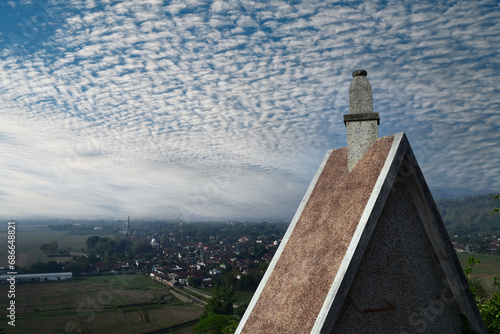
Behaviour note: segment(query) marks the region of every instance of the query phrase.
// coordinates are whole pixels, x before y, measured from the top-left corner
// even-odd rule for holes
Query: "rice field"
[[[6,311],[1,312],[0,327],[7,333],[146,333],[168,328],[175,328],[180,333],[192,328],[203,311],[200,307],[183,303],[178,300],[163,286],[150,281],[150,279],[141,275],[112,275],[108,276],[98,276],[69,281],[20,284],[16,284],[16,324],[15,328],[7,324]],[[8,303],[7,298],[1,298],[0,303],[0,309],[6,310]],[[0,295],[7,296],[8,285],[2,284],[0,288]]]

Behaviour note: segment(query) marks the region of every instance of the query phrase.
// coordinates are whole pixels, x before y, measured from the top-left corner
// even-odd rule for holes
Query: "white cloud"
[[[498,155],[492,155],[494,146],[483,143],[498,142],[499,85],[492,72],[498,65],[498,51],[490,46],[498,44],[498,11],[487,1],[473,6],[461,0],[452,7],[442,3],[411,4],[309,2],[292,4],[274,0],[268,4],[245,1],[213,2],[209,7],[201,2],[176,1],[164,6],[161,1],[124,2],[88,8],[89,3],[73,1],[59,4],[66,22],[33,54],[5,53],[0,57],[2,120],[0,134],[9,133],[10,142],[0,144],[8,159],[2,165],[19,173],[3,190],[12,201],[1,205],[0,209],[19,208],[16,201],[36,203],[38,188],[56,198],[49,206],[45,196],[32,211],[47,214],[53,212],[84,214],[85,208],[98,207],[96,215],[125,214],[129,209],[140,215],[177,215],[180,207],[189,207],[193,197],[192,189],[202,189],[208,173],[228,169],[238,172],[227,189],[214,196],[196,215],[246,216],[259,211],[263,217],[289,217],[327,149],[346,145],[342,115],[348,112],[348,89],[352,70],[367,68],[374,93],[375,108],[381,115],[381,135],[407,131],[428,180],[437,186],[465,186],[475,190],[499,183]],[[19,154],[19,144],[28,155]],[[116,186],[125,191],[117,196]],[[65,206],[58,206],[59,199],[64,199]],[[23,182],[21,170],[28,175]],[[28,179],[33,187],[23,185]]]

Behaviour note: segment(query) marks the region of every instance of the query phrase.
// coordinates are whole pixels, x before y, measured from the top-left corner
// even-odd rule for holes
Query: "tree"
[[[234,311],[233,303],[234,301],[234,291],[226,286],[218,285],[213,289],[212,297],[208,302],[203,313],[200,317],[201,321],[195,328],[196,333],[203,333],[220,334],[233,333],[237,326],[240,317],[233,315]]]
[[[233,307],[234,297],[234,290],[231,289],[225,286],[220,285],[215,287],[213,291],[212,298],[208,302],[205,308],[202,318],[211,314],[229,315],[233,313],[234,309]]]
[[[40,247],[41,250],[48,255],[52,255],[57,254],[59,249],[58,245],[56,241],[52,241],[51,243],[46,244],[42,244]]]
[[[48,263],[38,262],[35,263],[26,268],[25,267],[24,273],[48,273],[61,272],[62,270],[62,266],[54,261],[49,261]]]
[[[189,286],[198,287],[200,287],[202,282],[202,279],[200,278],[192,277],[188,277],[188,282]]]
[[[88,261],[85,261],[81,259],[78,259],[74,258],[64,269],[73,273],[73,276],[80,276],[81,273],[84,273],[89,271],[89,265]],[[84,259],[86,258],[81,257]]]
[[[106,262],[111,263],[111,262],[115,262],[114,249],[115,241],[110,239],[106,237],[102,238],[101,237],[94,247],[93,250],[98,255]]]
[[[493,294],[489,297],[481,297],[479,293],[475,282],[472,281],[471,274],[473,265],[481,262],[472,256],[470,256],[468,260],[468,265],[464,269],[465,274],[471,291],[479,309],[482,318],[488,332],[493,334],[500,333],[500,280],[498,277],[494,277],[494,281],[493,285],[495,290]]]
[[[124,238],[116,238],[114,247],[114,251],[117,253],[125,254],[127,249],[127,240]]]
[[[234,333],[237,327],[238,322],[233,316],[227,315],[216,314],[212,314],[207,317],[200,321],[200,322],[195,328],[195,332],[201,334],[209,333],[212,334],[230,334]]]
[[[145,255],[143,254],[148,254],[154,251],[153,248],[149,242],[145,241],[140,241],[135,243],[134,243],[132,247],[132,252],[136,255],[140,254]]]
[[[500,209],[498,208],[493,208],[495,209],[491,212],[494,213],[500,213]],[[496,196],[493,196],[493,198],[498,199],[500,199],[500,195]]]
[[[87,237],[86,244],[88,250],[89,250],[93,249],[99,240],[101,238],[98,236],[92,236],[88,238]]]

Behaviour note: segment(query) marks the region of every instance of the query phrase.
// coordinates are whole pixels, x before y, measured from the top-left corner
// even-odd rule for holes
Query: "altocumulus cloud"
[[[430,186],[461,187],[498,190],[500,175],[499,129],[500,85],[494,70],[499,68],[500,8],[496,1],[347,2],[327,1],[65,1],[49,0],[3,4],[0,30],[0,145],[1,149],[0,208],[1,215],[90,216],[103,217],[129,215],[174,218],[181,214],[188,219],[290,219],[326,150],[346,145],[342,115],[348,112],[348,88],[352,70],[366,68],[373,88],[375,110],[381,114],[380,136],[404,131],[408,134]]]

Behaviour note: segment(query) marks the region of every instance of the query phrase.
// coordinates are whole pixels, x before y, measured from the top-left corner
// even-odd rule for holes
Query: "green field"
[[[0,326],[7,333],[64,333],[68,332],[93,333],[146,333],[164,329],[167,333],[169,328],[176,333],[191,333],[199,317],[203,311],[201,307],[184,304],[177,299],[164,287],[141,275],[112,275],[108,276],[97,276],[63,282],[52,282],[21,284],[16,284],[16,325],[15,329],[7,324],[6,311],[8,301],[6,297],[0,300],[0,309],[4,310],[1,315]],[[0,288],[0,295],[7,296],[8,285],[2,284]]]
[[[473,280],[479,281],[486,288],[488,293],[492,292],[493,277],[500,277],[500,256],[496,255],[490,255],[471,253],[457,253],[459,259],[462,266],[462,268],[466,266],[468,258],[471,256],[481,261],[481,263],[473,265],[472,272],[471,276]]]
[[[49,257],[42,252],[39,247],[45,243],[49,243],[53,241],[57,241],[59,247],[71,246],[71,254],[80,254],[82,249],[86,249],[86,241],[89,236],[96,235],[102,235],[102,232],[97,234],[90,231],[87,233],[81,234],[71,233],[67,231],[54,231],[45,226],[38,226],[21,223],[16,223],[16,264],[21,267],[30,265],[37,262],[60,261],[66,260],[68,257]],[[0,267],[7,266],[7,225],[5,221],[0,230]],[[113,238],[113,235],[107,234],[105,235]]]

